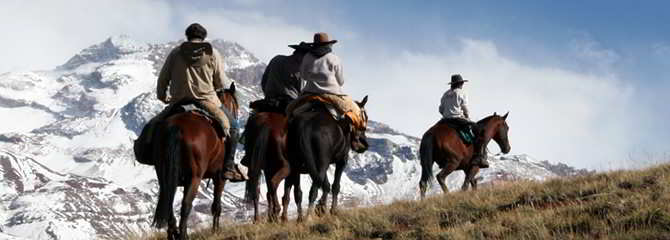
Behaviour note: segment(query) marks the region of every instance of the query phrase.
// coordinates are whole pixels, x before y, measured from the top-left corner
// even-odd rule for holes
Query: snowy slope
[[[125,36],[117,36],[83,50],[62,65],[50,71],[8,73],[0,75],[0,112],[4,123],[0,129],[0,238],[55,239],[69,239],[116,238],[152,230],[148,227],[158,191],[153,168],[135,164],[130,140],[135,139],[145,122],[165,106],[155,99],[155,82],[157,70],[168,53],[177,43],[145,44],[136,42]],[[368,204],[415,198],[420,171],[418,160],[418,139],[398,132],[381,123],[371,122],[369,132],[371,150],[362,154],[353,154],[343,177],[342,193],[344,201]],[[215,39],[212,44],[225,56],[226,75],[237,82],[243,106],[242,122],[248,114],[248,102],[263,97],[257,86],[265,65],[239,44]],[[562,175],[579,174],[573,168],[536,161],[527,155],[492,157],[492,168],[482,171],[483,182],[505,179],[530,179],[541,180]],[[223,198],[225,217],[241,221],[247,219],[248,212],[241,203],[243,184],[228,183]],[[203,182],[191,219],[195,223],[206,223],[210,221],[211,190]],[[448,179],[452,190],[459,186],[463,174],[455,174]],[[309,179],[303,176],[304,188],[309,187]],[[238,161],[244,153],[240,151],[237,156]]]

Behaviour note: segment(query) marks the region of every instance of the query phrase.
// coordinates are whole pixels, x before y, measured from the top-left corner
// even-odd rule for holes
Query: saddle
[[[459,118],[442,118],[437,124],[445,124],[451,128],[457,130],[458,134],[461,139],[466,145],[470,145],[474,143],[476,139],[476,130],[472,128],[471,123],[465,119]]]
[[[318,95],[311,95],[301,98],[296,102],[292,112],[294,114],[298,114],[303,112],[312,111],[317,111],[315,107],[322,106],[324,107],[336,121],[341,121],[345,119],[349,119],[352,123],[352,127],[356,129],[361,129],[365,128],[365,123],[363,119],[359,116],[350,111],[348,112],[343,112],[339,111],[331,101],[326,98],[322,97]]]
[[[191,112],[206,117],[215,130],[219,138],[224,136],[224,128],[220,122],[216,120],[213,114],[206,110],[206,108],[201,105],[196,101],[187,100],[176,103],[169,112],[164,119],[166,119],[176,114],[187,112]],[[231,128],[232,126],[233,118],[231,113],[225,108],[221,108],[231,123]]]
[[[250,103],[249,107],[256,112],[270,112],[284,114],[289,103],[294,100],[288,97],[283,98],[269,98],[257,100]]]
[[[136,160],[141,164],[154,165],[151,155],[152,151],[151,148],[152,144],[149,139],[153,140],[153,136],[149,138],[150,135],[155,135],[155,125],[160,122],[176,114],[187,112],[192,112],[199,115],[205,116],[213,127],[214,127],[216,132],[219,137],[224,137],[224,127],[217,121],[215,117],[196,101],[182,101],[175,104],[168,106],[168,111],[163,118],[158,121],[150,121],[144,126],[139,136],[134,142],[133,148]],[[231,127],[233,124],[233,116],[227,109],[223,108],[223,111],[231,122]]]

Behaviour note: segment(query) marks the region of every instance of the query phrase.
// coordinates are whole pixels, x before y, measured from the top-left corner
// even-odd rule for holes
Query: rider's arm
[[[309,71],[308,70],[308,66],[311,64],[307,62],[314,59],[310,58],[308,58],[308,54],[307,54],[303,57],[303,61],[301,62],[300,69],[300,76],[303,81],[306,85],[306,82],[311,80]]]
[[[167,96],[167,88],[169,84],[171,67],[176,49],[175,49],[168,55],[163,65],[158,77],[157,84],[157,98],[161,101],[165,103],[169,102],[168,101]]]
[[[444,107],[445,107],[444,105],[446,94],[447,93],[443,94],[442,99],[441,97],[440,104],[438,110],[441,115],[445,114],[444,113]]]
[[[469,109],[467,105],[468,102],[467,97],[465,94],[462,94],[461,97],[461,106],[463,113],[463,114],[466,119],[470,119],[470,113]]]
[[[213,85],[215,90],[217,91],[225,88],[226,84],[226,78],[224,69],[223,58],[221,54],[215,49],[213,49],[214,65]]]
[[[334,68],[335,76],[337,81],[340,86],[343,86],[344,82],[343,73],[343,69],[340,61],[339,58],[335,57],[334,58]]]
[[[271,70],[271,69],[274,65],[273,60],[274,62],[274,58],[270,60],[270,61],[266,67],[262,76],[261,83],[261,89],[264,93],[265,95],[266,91],[266,86]]]

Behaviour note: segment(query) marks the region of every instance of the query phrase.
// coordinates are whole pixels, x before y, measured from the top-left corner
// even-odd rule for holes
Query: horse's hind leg
[[[306,215],[307,219],[311,213],[315,202],[318,195],[318,191],[320,186],[321,181],[319,180],[313,179],[312,185],[311,185],[309,194],[308,199],[308,207]]]
[[[167,239],[170,240],[177,239],[179,234],[178,228],[176,224],[177,221],[173,213],[170,215],[170,219],[168,220]]]
[[[328,179],[327,174],[326,175],[327,170],[323,170],[324,174],[323,178],[321,185],[322,192],[323,192],[321,197],[316,207],[316,212],[318,216],[322,216],[326,211],[327,198],[331,190],[331,186]]]
[[[337,215],[338,201],[338,197],[340,190],[340,182],[341,178],[344,168],[345,163],[346,162],[342,161],[336,164],[334,179],[331,191],[332,191],[332,199],[331,214],[333,215]]]
[[[222,212],[221,201],[222,192],[223,192],[226,181],[226,180],[221,178],[221,177],[216,176],[214,182],[214,196],[212,207],[211,209],[213,217],[213,226],[212,228],[214,232],[219,228],[219,224],[221,212]]]
[[[285,166],[275,173],[272,178],[268,180],[268,201],[270,201],[270,197],[272,197],[272,208],[269,209],[270,220],[274,222],[277,221],[277,217],[280,211],[281,211],[277,194],[277,190],[281,181],[285,179],[289,174],[289,167]]]
[[[303,212],[301,202],[302,204],[302,193],[300,179],[300,174],[298,170],[294,171],[296,172],[290,174],[291,181],[294,188],[294,197],[298,215],[297,220],[298,222],[302,222],[304,220],[303,217]]]
[[[289,175],[284,182],[284,195],[282,199],[282,210],[281,221],[283,222],[287,222],[288,220],[288,215],[287,217],[288,209],[291,197],[290,196],[293,183],[291,177],[291,175]]]
[[[449,191],[447,184],[445,182],[446,177],[457,168],[458,165],[456,164],[446,164],[448,165],[444,167],[446,168],[442,168],[440,172],[437,174],[436,178],[442,189],[444,193],[448,193]]]
[[[201,179],[199,176],[193,176],[190,183],[184,187],[184,196],[182,202],[180,220],[179,229],[180,227],[179,235],[180,235],[179,239],[184,240],[188,239],[187,232],[187,227],[188,217],[192,208],[192,203],[196,195]]]

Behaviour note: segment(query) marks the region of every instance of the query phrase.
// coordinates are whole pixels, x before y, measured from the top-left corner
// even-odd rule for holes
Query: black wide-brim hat
[[[319,46],[328,45],[332,44],[337,43],[337,40],[330,40],[330,38],[328,34],[324,32],[319,32],[314,34],[314,40],[312,44],[315,46]]]
[[[288,47],[292,48],[299,51],[308,51],[312,48],[312,44],[302,41],[298,44],[296,44],[288,45]]]
[[[451,85],[456,84],[467,82],[470,80],[464,80],[460,74],[455,74],[451,76],[451,80],[449,84]]]

